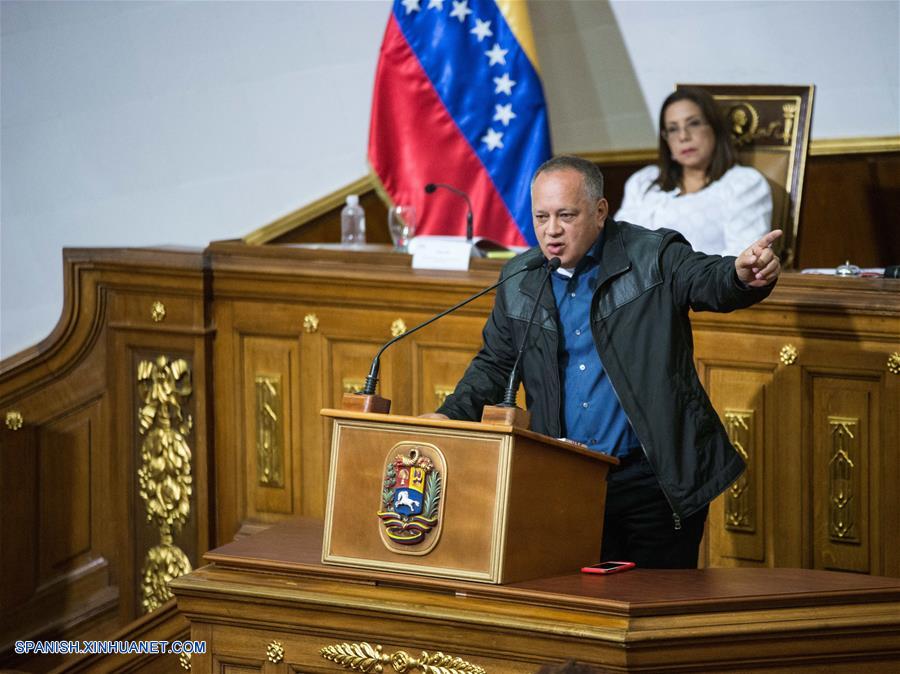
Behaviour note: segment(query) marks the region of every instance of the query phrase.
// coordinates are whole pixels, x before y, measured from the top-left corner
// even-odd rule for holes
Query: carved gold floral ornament
[[[190,498],[192,494],[191,451],[187,441],[192,425],[191,416],[184,411],[192,392],[190,368],[184,358],[170,361],[162,355],[153,360],[140,361],[137,370],[137,386],[142,405],[138,412],[139,433],[144,437],[140,449],[141,466],[138,470],[139,493],[145,504],[148,522],[153,523],[159,531],[160,544],[148,550],[142,572],[142,606],[146,612],[151,612],[173,596],[167,585],[173,579],[190,571],[192,566],[185,553],[173,543],[173,538],[190,516]]]
[[[319,323],[319,319],[315,313],[309,313],[304,316],[303,325],[305,332],[309,333],[313,333],[317,332]]]
[[[889,372],[896,375],[900,375],[900,352],[894,352],[890,354],[887,360],[887,368]]]
[[[383,653],[383,646],[362,642],[353,644],[345,643],[326,646],[319,650],[322,657],[353,671],[380,673],[384,671],[384,665],[389,664],[398,673],[418,671],[424,674],[485,674],[485,670],[460,658],[446,655],[440,652],[430,654],[424,651],[416,658],[401,650],[390,654]]]
[[[154,322],[160,322],[164,320],[166,316],[166,309],[164,304],[160,301],[154,301],[151,307],[151,317]]]
[[[285,652],[283,644],[279,641],[273,640],[267,647],[266,651],[267,659],[274,664],[278,664],[283,660]]]
[[[11,410],[6,413],[5,420],[6,425],[10,430],[17,431],[23,426],[24,420],[22,414],[16,410]]]
[[[397,337],[403,334],[407,331],[407,326],[402,318],[397,318],[392,322],[390,330],[393,337]]]
[[[779,357],[782,364],[787,365],[792,365],[796,360],[799,354],[798,349],[793,345],[787,343],[780,351]]]

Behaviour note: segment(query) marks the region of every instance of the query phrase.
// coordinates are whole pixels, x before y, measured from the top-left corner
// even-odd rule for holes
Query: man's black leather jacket
[[[726,312],[752,305],[768,296],[773,285],[758,289],[745,287],[736,276],[733,258],[695,252],[679,233],[668,230],[652,231],[607,217],[597,287],[591,304],[591,325],[594,341],[603,365],[673,511],[675,523],[697,511],[728,487],[742,472],[745,464],[731,443],[700,382],[694,366],[689,310]],[[484,405],[499,403],[546,270],[541,268],[520,274],[498,289],[494,307],[483,331],[484,344],[453,392],[438,411],[454,419],[479,420]],[[561,404],[558,362],[558,317],[553,292],[545,288],[520,368],[533,430],[556,438],[561,435]],[[505,264],[500,277],[510,275],[543,253],[534,247]]]

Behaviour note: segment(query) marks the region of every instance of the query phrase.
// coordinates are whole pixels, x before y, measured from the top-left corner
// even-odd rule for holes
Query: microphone
[[[538,257],[527,264],[521,269],[500,280],[496,283],[482,290],[470,297],[445,310],[411,329],[393,338],[383,345],[374,358],[371,365],[370,370],[366,378],[364,388],[360,393],[364,395],[375,395],[380,365],[380,358],[382,354],[389,346],[448,314],[462,307],[501,285],[516,276],[526,271],[530,271],[540,268],[546,260],[542,257]]]
[[[549,260],[547,267],[547,273],[544,278],[535,301],[535,305],[528,321],[523,339],[509,377],[503,400],[498,406],[501,407],[516,407],[516,394],[518,386],[518,367],[525,349],[530,331],[539,306],[541,297],[552,273],[558,269],[561,265],[561,261],[557,256]]]
[[[440,187],[448,190],[456,194],[461,197],[466,201],[468,209],[466,217],[466,238],[468,242],[472,242],[474,229],[473,224],[473,211],[471,202],[469,197],[466,193],[459,189],[450,185],[442,183],[427,183],[424,189],[427,194],[432,194]]]

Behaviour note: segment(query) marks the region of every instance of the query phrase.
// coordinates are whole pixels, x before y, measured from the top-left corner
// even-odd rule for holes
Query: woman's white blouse
[[[770,188],[764,176],[753,168],[735,165],[719,179],[698,192],[682,195],[679,188],[664,193],[657,185],[650,186],[659,174],[658,166],[647,166],[631,176],[626,183],[623,202],[614,218],[651,229],[668,228],[680,232],[690,243],[695,250],[711,254],[738,255],[771,229],[772,203]]]

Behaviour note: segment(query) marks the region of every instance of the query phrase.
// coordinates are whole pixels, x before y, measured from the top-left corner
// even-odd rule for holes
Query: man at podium
[[[498,289],[494,307],[483,331],[483,345],[453,392],[432,417],[479,421],[483,407],[502,400],[517,354],[522,353],[520,370],[533,430],[554,437],[564,437],[620,459],[608,479],[602,550],[602,560],[628,560],[649,568],[695,568],[709,503],[744,471],[744,462],[734,449],[699,380],[694,365],[689,309],[726,312],[756,304],[769,295],[780,271],[780,262],[770,246],[782,233],[777,229],[750,245],[736,258],[695,252],[681,234],[668,230],[653,231],[608,217],[608,205],[603,196],[603,176],[595,164],[574,156],[558,156],[541,165],[532,180],[533,223],[539,245],[505,264],[501,278],[520,272],[537,258],[560,259],[556,272],[547,264],[518,274]],[[534,310],[534,325],[526,331]]]

